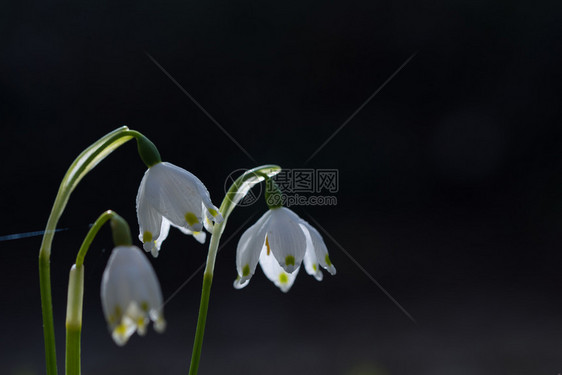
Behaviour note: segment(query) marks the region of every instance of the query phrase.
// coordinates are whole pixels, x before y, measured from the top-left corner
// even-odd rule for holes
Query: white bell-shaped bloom
[[[136,331],[141,335],[145,334],[147,325],[152,319],[155,331],[162,332],[165,328],[165,321],[163,315],[163,298],[157,277],[149,261],[140,249],[135,246],[118,246],[113,251],[103,274],[101,289],[101,299],[105,317],[114,340],[120,346],[124,345],[132,334]]]
[[[319,232],[288,208],[281,207],[270,209],[252,226],[243,233],[238,244],[236,258],[237,271],[238,275],[233,286],[238,289],[245,287],[255,272],[255,268],[259,262],[265,275],[283,291],[287,292],[293,284],[301,264],[304,262],[306,272],[321,281],[323,276],[319,266],[325,267],[333,276],[337,272],[330,260],[326,246]]]
[[[209,193],[201,181],[191,173],[170,163],[160,162],[149,168],[145,173],[140,185],[137,197],[137,213],[140,230],[139,238],[143,243],[144,250],[156,257],[163,241],[167,237],[170,226],[174,226],[186,234],[192,235],[202,244],[205,240],[205,234],[203,230],[204,223],[207,230],[212,231],[212,221],[221,223],[223,219],[217,207],[212,204]]]

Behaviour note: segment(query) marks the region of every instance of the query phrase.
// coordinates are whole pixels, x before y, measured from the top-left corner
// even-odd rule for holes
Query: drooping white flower
[[[168,234],[170,226],[174,226],[186,234],[192,235],[201,243],[205,242],[206,233],[202,232],[204,223],[207,230],[212,231],[212,221],[221,223],[223,219],[217,207],[212,204],[209,193],[201,181],[191,173],[170,163],[160,162],[147,169],[140,185],[137,197],[137,213],[140,230],[139,238],[143,243],[145,251],[150,251],[155,258],[158,254],[162,243]]]
[[[237,248],[236,261],[238,276],[234,282],[234,287],[238,289],[245,287],[254,273],[258,262],[267,277],[284,292],[288,291],[293,284],[302,262],[304,262],[306,272],[321,281],[323,276],[319,266],[325,267],[333,276],[337,272],[330,260],[326,246],[318,231],[288,208],[280,207],[268,210],[254,225],[247,229],[241,237]]]
[[[163,315],[163,298],[157,277],[149,261],[139,248],[135,246],[118,246],[113,251],[103,274],[101,289],[101,299],[105,317],[114,340],[120,346],[124,345],[135,331],[142,335],[146,334],[146,327],[151,319],[154,323],[154,329],[158,332],[162,332],[165,328],[165,321]]]

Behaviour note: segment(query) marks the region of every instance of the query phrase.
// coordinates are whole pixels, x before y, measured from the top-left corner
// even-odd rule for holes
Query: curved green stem
[[[254,185],[266,179],[275,175],[281,171],[281,167],[274,165],[264,165],[250,170],[246,172],[235,181],[231,186],[222,202],[219,210],[224,219],[222,223],[216,224],[213,229],[203,279],[203,284],[197,325],[190,367],[189,375],[197,375],[200,361],[205,328],[214,271],[214,267],[221,237],[225,227],[228,218],[236,205]]]
[[[84,259],[91,244],[93,240],[103,225],[109,220],[117,214],[111,210],[107,210],[99,216],[92,226],[84,239],[82,244],[78,252],[76,259],[76,267],[80,268],[83,265]]]
[[[65,208],[71,193],[85,175],[107,156],[121,145],[133,138],[140,139],[139,146],[139,152],[147,150],[146,154],[150,155],[152,142],[143,142],[146,138],[136,131],[132,131],[123,126],[104,136],[84,150],[73,162],[66,173],[61,183],[46,226],[39,253],[39,277],[45,348],[47,375],[57,375],[56,348],[52,304],[52,300],[50,276],[50,258],[52,242],[58,221]],[[143,161],[148,160],[154,161],[160,158],[153,155],[152,157],[142,157]],[[141,143],[149,146],[141,148]]]
[[[71,269],[69,278],[66,319],[66,361],[65,363],[66,375],[79,375],[81,371],[80,362],[80,340],[82,324],[83,296],[84,284],[84,260],[87,253],[93,240],[103,225],[110,219],[115,245],[132,245],[129,227],[125,220],[112,210],[108,210],[101,214],[90,229],[83,242],[77,255],[76,262]]]

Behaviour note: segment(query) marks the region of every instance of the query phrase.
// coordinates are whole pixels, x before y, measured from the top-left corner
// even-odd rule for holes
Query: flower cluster
[[[322,281],[323,275],[319,265],[326,269],[330,274],[335,275],[336,270],[330,260],[326,246],[318,231],[288,208],[281,207],[270,209],[252,226],[244,232],[238,244],[236,258],[236,263],[238,275],[233,286],[238,289],[245,287],[249,282],[254,273],[258,262],[267,278],[269,279],[285,293],[291,288],[298,273],[300,266],[303,262],[307,273],[314,276],[318,281]]]
[[[303,262],[305,270],[319,281],[323,279],[322,267],[334,276],[337,272],[329,257],[327,248],[321,235],[316,229],[288,208],[271,205],[269,210],[241,236],[237,249],[236,258],[237,277],[233,285],[239,290],[248,284],[259,262],[265,276],[284,292],[290,290]],[[205,242],[204,228],[213,234],[214,223],[220,223],[224,220],[218,209],[211,201],[209,193],[201,181],[188,171],[166,162],[157,162],[148,168],[141,182],[136,201],[140,234],[139,238],[143,243],[144,250],[156,257],[172,225],[186,234],[192,235],[200,242]],[[162,331],[165,326],[162,309],[162,296],[156,275],[148,260],[136,246],[117,246],[113,252],[103,276],[101,295],[104,312],[116,344],[123,345],[136,330],[141,335],[146,332],[146,326],[152,320],[157,331]],[[264,179],[259,177],[248,178],[239,187],[236,198],[240,198],[256,183]]]
[[[330,259],[324,240],[317,230],[291,210],[282,206],[282,192],[272,179],[282,169],[276,165],[263,165],[246,171],[233,182],[219,208],[212,203],[209,192],[201,181],[193,174],[168,162],[163,162],[155,145],[139,132],[122,127],[103,137],[82,152],[72,164],[62,182],[45,231],[39,259],[42,304],[48,372],[57,373],[51,300],[49,263],[52,235],[70,194],[84,176],[111,152],[132,138],[136,138],[139,155],[148,168],[141,181],[136,199],[136,205],[140,240],[145,251],[157,257],[163,242],[167,238],[171,225],[202,243],[206,240],[205,228],[212,235],[204,271],[203,288],[189,374],[197,374],[199,363],[215,263],[221,237],[229,215],[255,184],[265,181],[271,182],[272,189],[266,191],[266,199],[269,209],[258,221],[244,232],[237,246],[236,259],[237,276],[233,287],[240,289],[248,285],[259,263],[266,277],[284,292],[290,290],[303,263],[306,272],[321,282],[323,278],[322,267],[334,276],[336,270]],[[112,210],[106,210],[94,223],[83,242],[70,273],[67,306],[67,346],[66,369],[69,374],[80,374],[80,336],[82,320],[84,272],[84,258],[94,238],[104,223],[111,219],[114,247],[103,274],[100,293],[103,310],[113,340],[120,346],[124,345],[135,332],[144,336],[151,321],[156,332],[163,332],[166,326],[163,312],[164,302],[158,278],[148,258],[140,248],[132,245],[131,231],[126,221]]]

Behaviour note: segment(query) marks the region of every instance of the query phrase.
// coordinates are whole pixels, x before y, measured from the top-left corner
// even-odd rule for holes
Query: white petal
[[[145,190],[145,194],[156,210],[173,224],[194,231],[201,231],[202,227],[203,211],[201,210],[202,204],[202,196],[198,185],[202,185],[201,181],[191,173],[170,163],[163,162],[155,165],[150,168],[149,167]]]
[[[301,219],[289,209],[283,207],[269,210],[271,213],[271,218],[268,224],[267,231],[267,237],[272,252],[280,265],[284,268],[286,272],[291,273],[298,269],[304,257],[306,250],[306,239],[302,229],[299,224]]]
[[[150,203],[146,196],[146,183],[148,179],[148,169],[141,182],[136,200],[137,212],[137,216],[139,224],[139,240],[143,242],[144,251],[150,252],[154,255],[159,249],[160,245],[156,245],[155,241],[160,238],[162,223],[162,216]],[[165,237],[165,235],[160,242],[161,243]]]
[[[129,305],[126,310],[125,314],[127,318],[131,320],[133,325],[135,326],[138,334],[141,335],[146,335],[146,327],[149,321],[148,311],[143,311],[140,307],[137,301],[132,301]]]
[[[119,246],[114,249],[104,272],[104,278],[102,284],[102,292],[105,290],[110,295],[122,306],[124,311],[128,308],[130,303],[134,302],[142,306],[146,304],[151,308],[161,308],[163,300],[158,280],[156,275],[149,261],[136,246]]]
[[[214,207],[210,201],[205,187],[194,175],[169,163],[158,163],[147,170],[139,188],[139,192],[137,196],[137,211],[141,233],[138,238],[143,242],[144,249],[157,256],[163,241],[167,236],[170,224],[178,228],[185,234],[194,235],[195,239],[201,243],[205,241],[206,235],[201,233],[203,216],[208,213],[213,220],[217,219],[211,215],[209,210]],[[222,220],[221,214],[217,212],[218,219]],[[186,222],[189,216],[190,223]],[[210,205],[210,209],[206,205]]]
[[[187,235],[192,235],[198,242],[202,244],[205,242],[206,236],[205,232],[201,231],[202,232],[194,232],[188,229],[181,227],[176,226],[170,223],[171,225],[179,230],[183,233]]]
[[[246,279],[246,280],[242,282],[239,276],[235,279],[235,280],[233,284],[234,288],[237,289],[241,289],[245,287],[249,284],[250,280],[251,279]]]
[[[192,234],[195,239],[200,243],[202,244],[205,242],[206,238],[206,233],[202,231],[200,232],[193,232]]]
[[[295,280],[299,270],[297,267],[294,272],[288,273],[279,265],[272,253],[268,254],[267,251],[262,251],[259,260],[260,265],[263,271],[267,278],[271,281],[284,292],[288,292]]]
[[[203,223],[204,227],[208,232],[212,234],[214,229],[214,225],[213,221],[222,222],[223,218],[219,211],[212,211],[216,214],[215,217],[203,203],[202,205],[202,209],[205,215],[204,214]]]
[[[305,268],[306,272],[310,275],[314,276],[318,281],[322,281],[323,277],[322,271],[320,270],[314,247],[312,243],[311,237],[307,228],[302,224],[300,224],[302,228],[306,238],[306,252],[303,261]]]
[[[125,317],[121,323],[115,327],[112,331],[112,337],[117,345],[121,346],[125,345],[129,338],[136,330],[136,326],[132,320],[126,317]]]
[[[161,308],[160,310],[152,309],[149,314],[151,319],[154,323],[153,324],[154,330],[159,333],[161,333],[165,331],[166,326],[166,322],[164,319],[163,314]]]
[[[204,211],[207,215],[206,216],[211,220],[220,223],[224,220],[220,213],[218,208],[212,204],[209,193],[203,183],[194,176],[197,180],[199,182],[195,184],[201,196],[204,209]]]
[[[204,223],[204,228],[210,233],[212,234],[214,229],[214,225],[209,217],[207,216],[204,220],[203,225]]]
[[[323,239],[319,232],[307,222],[301,219],[301,222],[308,231],[310,235],[316,256],[317,259],[321,266],[325,268],[332,275],[336,275],[336,269],[332,263],[329,257],[328,251]]]
[[[162,218],[162,222],[160,230],[160,234],[158,236],[155,241],[153,241],[154,245],[151,249],[151,252],[154,257],[157,257],[160,249],[163,242],[167,237],[169,233],[170,226],[170,222],[165,218]],[[146,251],[146,246],[145,249]]]
[[[271,215],[269,211],[268,211],[252,226],[245,231],[242,235],[237,246],[236,261],[237,269],[239,280],[235,285],[247,285],[246,281],[250,279],[255,272],[256,267],[265,242],[265,231]]]
[[[164,322],[162,312],[163,300],[158,280],[150,263],[138,248],[133,246],[119,246],[114,249],[102,276],[101,296],[104,313],[116,344],[123,345],[137,329],[140,335],[145,331],[145,327],[149,319],[156,320],[152,317],[159,317],[158,326],[162,326]]]

